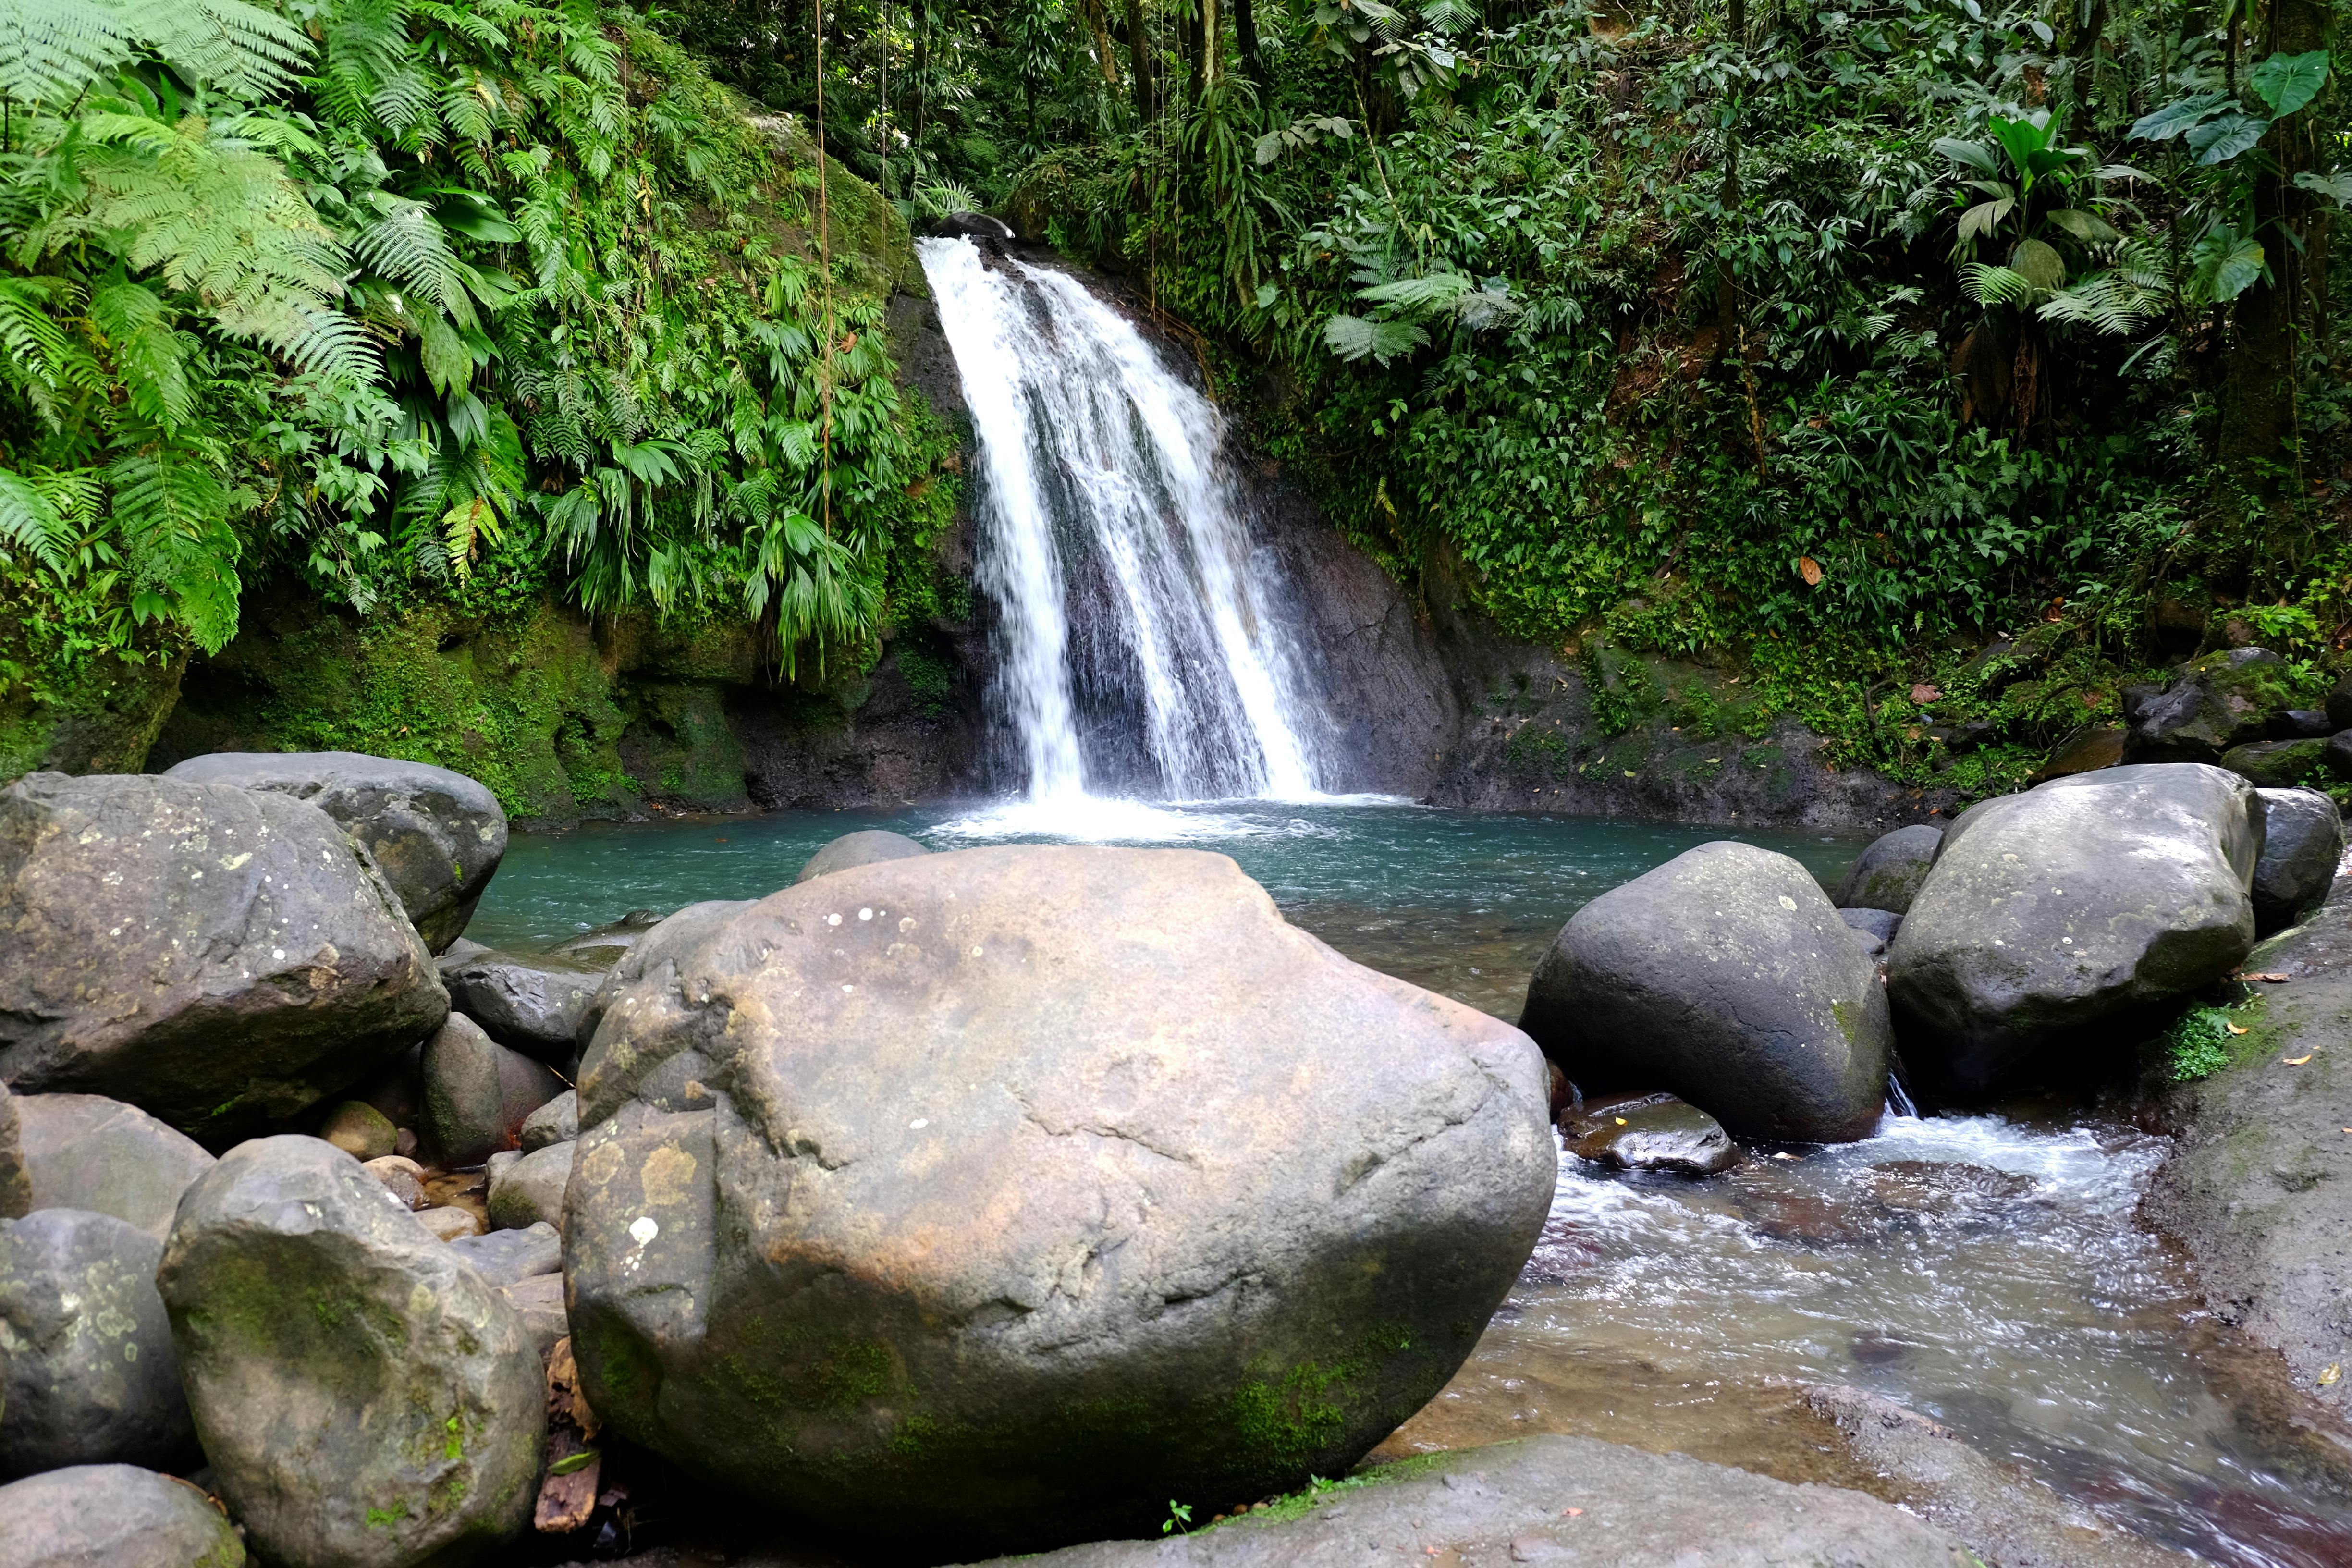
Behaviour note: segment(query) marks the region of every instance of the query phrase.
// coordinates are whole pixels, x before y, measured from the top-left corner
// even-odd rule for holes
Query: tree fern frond
[[[6,560],[9,546],[31,554],[54,574],[62,576],[68,572],[70,531],[56,506],[31,479],[0,467],[0,560]]]

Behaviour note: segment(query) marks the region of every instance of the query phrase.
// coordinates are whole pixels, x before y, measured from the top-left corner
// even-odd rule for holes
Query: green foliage
[[[164,621],[209,651],[233,636],[247,579],[282,571],[363,612],[446,601],[512,609],[550,587],[594,613],[643,605],[665,616],[761,622],[783,658],[864,643],[884,614],[887,562],[917,454],[911,417],[891,377],[877,300],[850,291],[795,248],[813,178],[778,152],[702,68],[628,10],[596,0],[296,0],[287,16],[235,0],[0,0],[0,86],[8,147],[0,163],[0,573],[49,620],[80,627],[68,653],[133,649],[138,627]]]
[[[2238,1009],[2212,1006],[2195,1006],[2185,1011],[2168,1026],[2158,1043],[2161,1059],[2171,1082],[2188,1083],[2208,1078],[2228,1067],[2235,1058],[2231,1042],[2252,1032],[2249,1026],[2238,1023]]]

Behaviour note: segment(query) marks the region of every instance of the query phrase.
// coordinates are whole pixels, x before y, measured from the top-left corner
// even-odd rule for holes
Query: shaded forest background
[[[1615,723],[1657,699],[1612,649],[1736,664],[1769,711],[1798,711],[1849,762],[1977,790],[2015,783],[2070,730],[2113,718],[2125,683],[2182,655],[2248,641],[2278,649],[2315,695],[2352,645],[2352,387],[2329,248],[2352,194],[2352,125],[2336,50],[2342,7],[2315,1],[1612,5],[1357,0],[860,0],[848,5],[699,0],[649,13],[603,4],[0,0],[1,595],[16,626],[0,680],[58,691],[98,666],[223,647],[265,584],[367,618],[437,602],[490,615],[554,596],[590,611],[755,626],[778,669],[866,659],[892,624],[940,611],[922,551],[953,506],[952,439],[889,375],[879,279],[807,238],[823,203],[813,136],[916,226],[977,207],[1087,263],[1128,273],[1198,357],[1253,448],[1308,480],[1337,522],[1402,580],[1456,576],[1514,633],[1580,650]]]

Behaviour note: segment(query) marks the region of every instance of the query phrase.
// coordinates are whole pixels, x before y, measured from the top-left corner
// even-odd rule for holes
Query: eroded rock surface
[[[588,1394],[613,1428],[748,1495],[869,1535],[1028,1544],[1157,1527],[1169,1497],[1255,1495],[1344,1468],[1432,1395],[1461,1363],[1529,1252],[1555,1184],[1543,1063],[1525,1037],[1483,1015],[1354,965],[1284,921],[1265,894],[1223,857],[1171,850],[1006,847],[875,864],[829,875],[716,917],[612,999],[583,1070],[581,1139],[564,1227],[573,1339]]]

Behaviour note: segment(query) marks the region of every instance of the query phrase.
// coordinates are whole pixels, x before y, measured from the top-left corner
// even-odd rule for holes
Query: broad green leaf
[[[2017,121],[1995,115],[1989,121],[1989,129],[2008,154],[2013,165],[2021,171],[2030,170],[2030,155],[2045,148],[2049,138],[2049,128],[2046,113],[2037,117]]]
[[[2051,222],[2086,245],[2113,243],[2122,237],[2097,214],[2079,209],[2056,209],[2046,215]]]
[[[2010,260],[2009,267],[2040,289],[2053,290],[2063,286],[2066,276],[2066,268],[2063,258],[2053,247],[2039,239],[2026,238],[2013,248]]]
[[[2341,170],[2328,174],[2321,174],[2306,171],[2297,174],[2294,184],[2336,202],[2340,206],[2352,207],[2352,170]]]
[[[1258,286],[1255,297],[1256,308],[1263,310],[1270,308],[1279,296],[1279,289],[1276,284],[1265,283]]]
[[[2329,70],[2328,52],[2323,49],[2294,56],[2275,53],[2252,68],[2248,83],[2279,118],[2292,114],[2313,100],[2326,82]]]
[[[1980,142],[1945,138],[1937,141],[1933,145],[1936,152],[1947,157],[1996,175],[2000,170],[1990,152]]]
[[[2200,237],[2191,250],[2190,293],[2213,303],[2225,303],[2236,298],[2264,274],[2264,256],[2262,245],[2251,237],[2240,236],[2231,225],[2218,225]]]
[[[2163,141],[2182,134],[2220,110],[2230,100],[2230,94],[2215,91],[2197,94],[2176,100],[2143,116],[2132,125],[2127,134],[2132,139]]]
[[[1960,221],[1958,234],[1963,241],[1979,237],[1992,237],[2000,221],[2018,205],[2012,198],[1978,204],[1964,214]]]
[[[2270,127],[2271,121],[2241,114],[2231,114],[2199,126],[2188,132],[2189,144],[2199,166],[2215,166],[2231,160],[2256,145]]]

